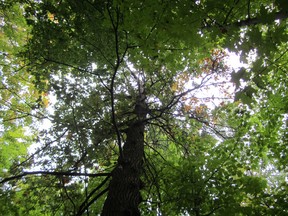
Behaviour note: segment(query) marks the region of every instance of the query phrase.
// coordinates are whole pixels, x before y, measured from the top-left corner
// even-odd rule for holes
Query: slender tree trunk
[[[117,167],[113,170],[112,175],[112,179],[109,185],[109,191],[105,202],[103,208],[101,216],[139,216],[140,212],[138,207],[141,201],[140,189],[143,185],[140,178],[142,167],[144,151],[144,120],[147,113],[141,109],[138,109],[140,105],[142,108],[145,104],[143,101],[136,104],[135,111],[138,117],[138,121],[135,122],[130,125],[127,131],[127,139],[124,145],[123,150],[123,159],[119,159]]]

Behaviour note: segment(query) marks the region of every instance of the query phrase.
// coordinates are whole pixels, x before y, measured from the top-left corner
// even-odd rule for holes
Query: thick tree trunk
[[[143,184],[141,182],[140,178],[142,167],[144,151],[144,119],[147,113],[137,113],[138,121],[137,121],[130,125],[127,131],[127,139],[124,145],[123,150],[123,159],[119,159],[117,167],[113,170],[112,175],[112,179],[109,185],[109,191],[102,212],[101,216],[139,216],[140,212],[138,207],[141,201],[140,190]]]

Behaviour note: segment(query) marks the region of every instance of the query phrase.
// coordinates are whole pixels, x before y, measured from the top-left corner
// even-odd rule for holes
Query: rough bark
[[[138,101],[135,107],[135,111],[138,117],[138,120],[132,123],[129,127],[127,131],[127,138],[123,148],[123,158],[119,158],[117,166],[112,173],[112,177],[111,181],[109,185],[109,191],[105,202],[103,208],[101,216],[139,216],[140,212],[138,207],[141,201],[141,197],[140,190],[143,186],[140,178],[142,167],[144,151],[144,129],[145,125],[144,120],[147,113],[142,110],[140,114],[139,107],[145,105],[144,101]]]

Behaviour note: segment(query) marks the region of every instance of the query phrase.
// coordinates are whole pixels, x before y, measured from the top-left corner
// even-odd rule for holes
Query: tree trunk
[[[109,187],[109,191],[105,202],[103,208],[101,216],[139,216],[140,212],[138,207],[141,201],[140,189],[144,186],[143,185],[140,178],[142,167],[144,151],[144,127],[145,125],[143,120],[147,113],[137,113],[138,120],[130,125],[127,131],[127,139],[124,145],[123,150],[123,159],[119,159],[117,167],[113,170],[112,174],[112,178]],[[135,107],[136,112],[136,106],[143,105],[144,102],[141,103],[143,104],[137,103]]]

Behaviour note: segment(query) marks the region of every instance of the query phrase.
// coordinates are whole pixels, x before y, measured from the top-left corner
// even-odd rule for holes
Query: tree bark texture
[[[123,158],[119,159],[117,167],[113,170],[112,174],[112,178],[109,185],[109,191],[105,202],[102,211],[102,216],[139,216],[140,212],[138,207],[141,201],[141,197],[140,190],[143,186],[140,178],[142,167],[144,152],[144,130],[145,124],[143,120],[147,113],[138,113],[138,120],[130,125],[127,131],[127,138],[125,143],[123,147]]]

